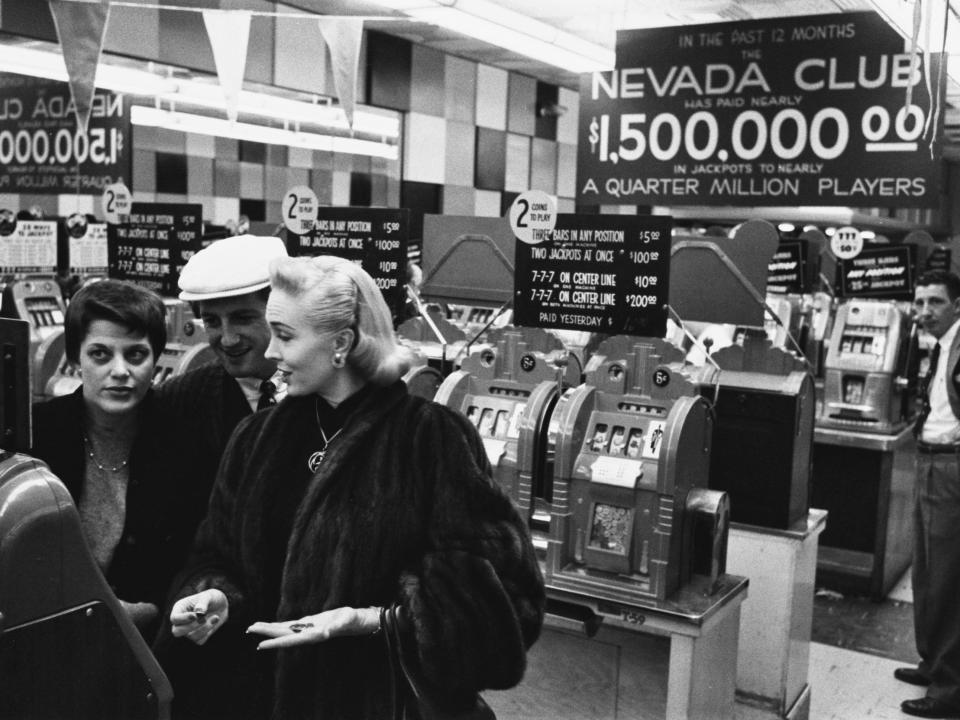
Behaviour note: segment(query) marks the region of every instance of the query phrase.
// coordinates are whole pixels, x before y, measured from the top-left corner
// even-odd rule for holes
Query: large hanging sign
[[[75,193],[100,194],[106,186],[131,176],[131,154],[129,105],[124,96],[98,90],[93,97],[87,133],[79,130],[68,83],[9,73],[0,73],[0,193],[59,194]]]
[[[938,207],[945,78],[939,71],[941,56],[935,54],[928,74],[921,55],[904,53],[904,39],[875,12],[860,12],[617,32],[617,69],[582,75],[580,91],[580,136],[578,146],[578,203],[592,204],[669,205],[812,205]]]

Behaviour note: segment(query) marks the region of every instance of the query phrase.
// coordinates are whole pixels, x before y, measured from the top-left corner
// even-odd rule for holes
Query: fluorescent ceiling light
[[[255,115],[283,121],[314,124],[346,131],[351,130],[342,107],[332,105],[311,103],[243,90],[240,94],[238,109],[241,114]],[[224,97],[218,85],[198,81],[178,80],[175,84],[175,91],[158,95],[164,100],[226,111]],[[357,109],[354,113],[353,131],[394,139],[398,138],[400,133],[399,119],[395,114],[383,115],[370,111]]]
[[[352,131],[394,140],[400,136],[400,122],[395,113],[378,113],[372,109],[355,109],[353,128],[348,127],[345,113],[341,107],[323,103],[313,103],[262,93],[241,91],[239,112],[291,123],[307,123],[344,131]],[[134,96],[154,97],[179,105],[185,104],[226,111],[224,95],[218,84],[211,82],[163,76],[146,70],[110,64],[102,57],[96,73],[96,88]],[[62,53],[15,45],[0,44],[0,70],[9,72],[67,82],[68,77]]]
[[[15,45],[0,45],[0,70],[26,75],[67,82],[68,76],[62,55],[58,52],[53,52]],[[152,95],[175,91],[177,85],[172,81],[150,72],[129,68],[109,65],[102,62],[97,66],[96,87],[127,94]]]
[[[555,27],[486,0],[373,0],[376,4],[404,12],[414,19],[421,20],[575,73],[601,71],[613,69],[615,61],[614,51],[574,36]]]
[[[233,122],[229,120],[136,105],[131,108],[131,122],[135,125],[159,127],[180,132],[187,132],[278,145],[377,157],[393,160],[398,160],[398,146],[354,138],[298,132],[241,122]]]

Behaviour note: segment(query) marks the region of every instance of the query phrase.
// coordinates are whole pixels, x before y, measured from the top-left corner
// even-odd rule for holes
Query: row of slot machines
[[[462,412],[478,428],[497,480],[527,518],[548,585],[606,600],[630,604],[664,601],[697,576],[712,588],[724,570],[729,511],[727,494],[707,488],[713,427],[709,402],[699,391],[710,384],[676,358],[680,352],[660,339],[630,343],[629,355],[616,354],[589,371],[583,384],[577,364],[559,362],[535,348],[539,331],[518,329],[505,331],[495,344],[470,355],[442,382],[434,400]]]
[[[931,339],[919,336],[908,303],[885,300],[857,299],[838,301],[825,293],[808,294],[768,294],[765,300],[768,308],[763,329],[771,344],[803,359],[805,366],[814,377],[817,391],[815,422],[818,426],[884,434],[896,433],[911,421],[916,411],[916,385],[921,347]],[[713,353],[731,345],[742,345],[745,337],[752,329],[732,325],[698,328],[693,324],[700,344],[693,344],[679,327],[669,337],[674,344],[686,351],[688,362],[699,365],[705,363],[704,352]],[[454,306],[446,322],[461,333],[452,336],[462,344],[465,335],[475,334],[493,320],[493,325],[475,339],[480,344],[494,342],[503,329],[503,322],[495,317],[496,309],[490,306]],[[562,333],[550,331],[571,354],[572,360],[588,370],[595,345],[586,339],[564,337]]]
[[[769,311],[763,330],[772,345],[802,357],[808,370],[815,377],[818,391],[816,422],[821,427],[893,435],[911,422],[916,410],[916,387],[921,345],[932,339],[919,337],[908,303],[886,300],[854,299],[838,302],[823,293],[815,295],[768,295],[766,301]],[[711,354],[733,344],[741,344],[751,328],[711,325],[697,330],[698,338]],[[696,363],[704,362],[704,350],[687,342],[688,359]],[[682,338],[676,343],[684,347]]]
[[[29,324],[31,391],[35,400],[68,394],[76,389],[81,382],[76,370],[66,359],[64,332],[66,305],[59,285],[54,276],[36,276],[21,278],[5,278],[0,295],[0,317],[23,320]],[[189,304],[173,299],[165,299],[166,315],[167,343],[156,364],[153,381],[156,385],[175,375],[214,361],[215,355],[208,345],[200,323],[193,315]]]

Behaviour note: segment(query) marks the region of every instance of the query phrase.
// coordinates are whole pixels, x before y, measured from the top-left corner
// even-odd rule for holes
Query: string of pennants
[[[96,73],[102,50],[111,6],[117,6],[201,13],[213,53],[219,84],[224,94],[227,116],[232,121],[236,121],[246,62],[250,25],[253,16],[279,17],[309,20],[317,23],[330,53],[335,87],[340,104],[351,127],[356,99],[356,85],[364,20],[389,21],[398,18],[373,16],[320,16],[304,13],[209,9],[113,0],[48,0],[65,63],[79,128],[86,132],[94,93]]]

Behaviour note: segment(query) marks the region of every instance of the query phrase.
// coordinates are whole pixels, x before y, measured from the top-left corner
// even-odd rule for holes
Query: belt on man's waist
[[[917,441],[917,448],[918,452],[926,454],[960,454],[960,444],[939,444],[929,443],[922,441]]]

